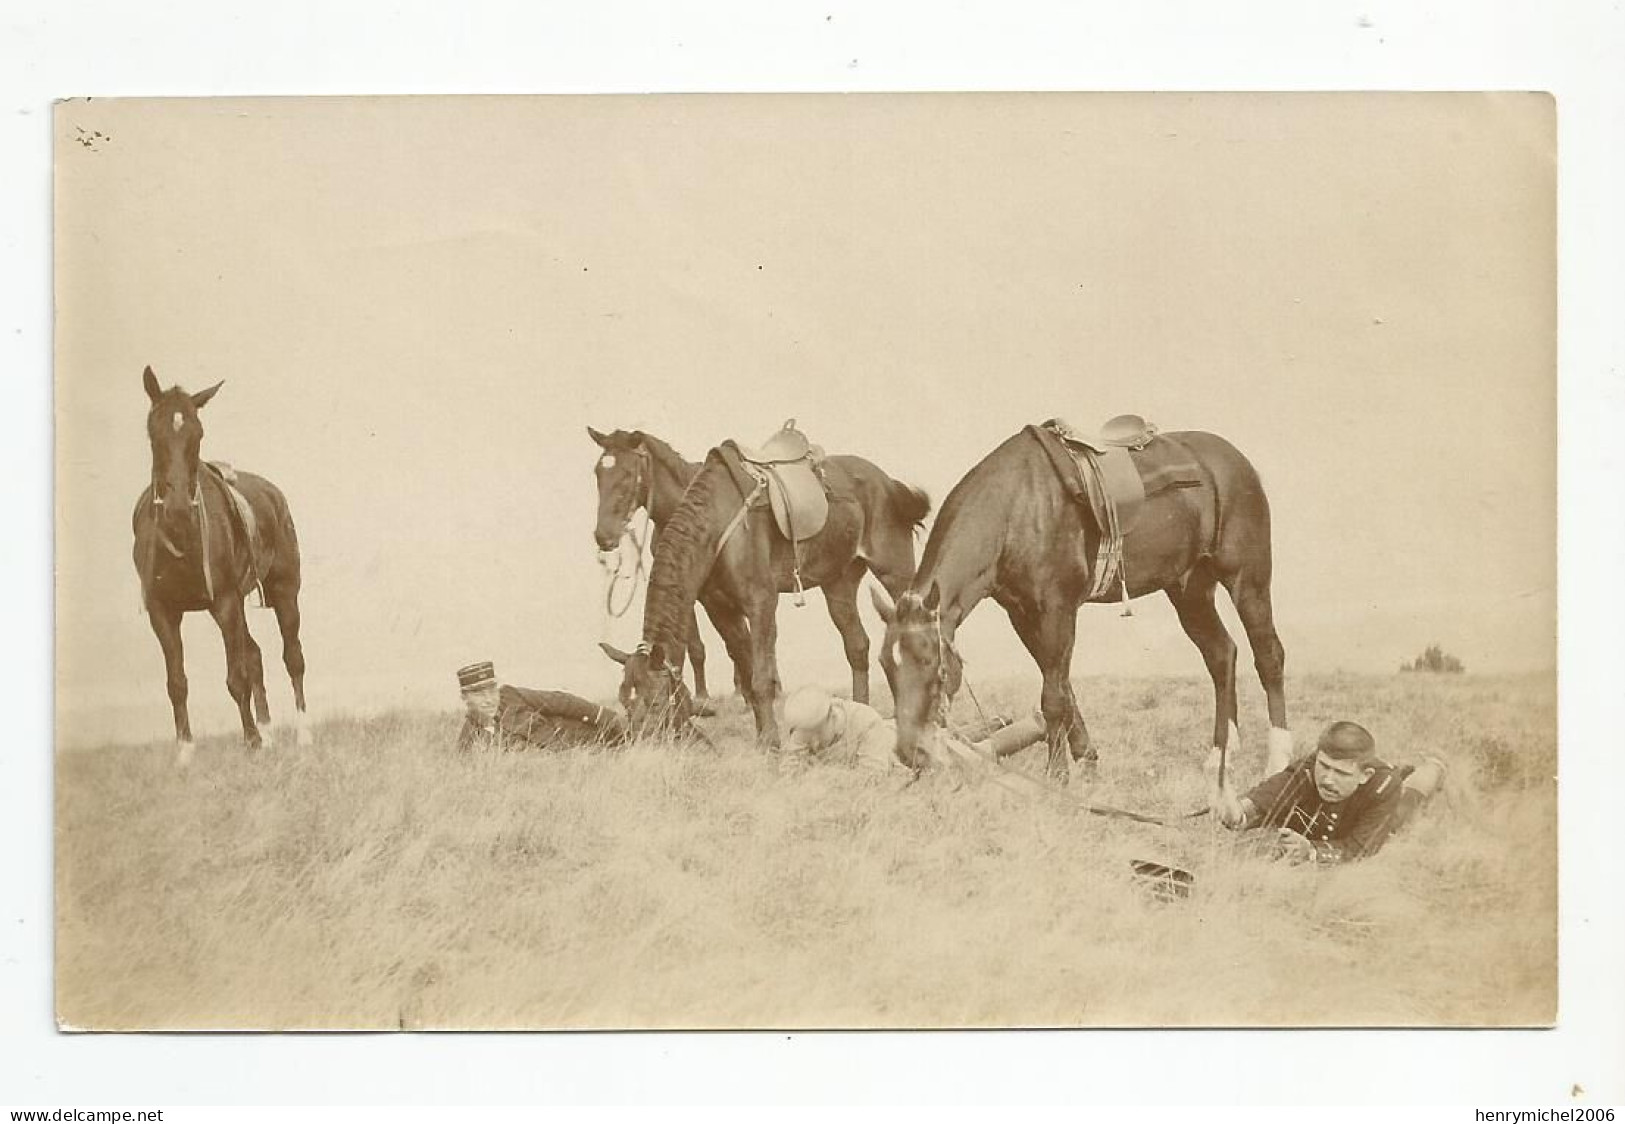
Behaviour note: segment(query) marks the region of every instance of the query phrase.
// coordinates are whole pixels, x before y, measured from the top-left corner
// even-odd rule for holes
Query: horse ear
[[[896,607],[886,592],[877,583],[869,582],[869,589],[872,602],[877,612],[884,622],[889,625],[895,622]]]
[[[602,448],[608,449],[608,437],[588,425],[587,430],[592,440]]]
[[[195,409],[200,409],[209,402],[222,386],[224,379],[211,387],[191,395],[191,400]]]
[[[614,647],[605,642],[600,642],[599,647],[609,658],[618,664],[624,666],[630,658],[630,654]]]
[[[936,612],[940,604],[940,591],[938,583],[934,579],[930,588],[923,601],[923,608],[930,612]]]
[[[149,364],[143,371],[143,387],[150,400],[155,403],[161,395],[161,390],[154,372]]]

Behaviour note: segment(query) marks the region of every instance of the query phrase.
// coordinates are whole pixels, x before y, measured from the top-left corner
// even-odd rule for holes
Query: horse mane
[[[637,439],[648,448],[655,461],[690,469],[694,467],[683,455],[667,442],[642,430],[634,432],[632,436]]]
[[[731,477],[720,457],[713,449],[684,493],[681,504],[662,529],[659,544],[650,573],[642,637],[648,642],[667,641],[681,645],[686,627],[685,613],[694,600],[690,578],[694,569],[709,561],[702,555],[712,547],[711,502],[722,485],[732,483]]]

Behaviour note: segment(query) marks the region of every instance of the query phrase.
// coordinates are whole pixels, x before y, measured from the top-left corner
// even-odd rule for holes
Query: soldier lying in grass
[[[459,751],[490,749],[568,748],[572,746],[617,744],[628,739],[629,729],[621,714],[566,692],[524,689],[497,683],[492,662],[481,662],[459,669],[458,677],[467,716],[455,746]]]
[[[837,697],[817,687],[806,686],[790,694],[784,702],[784,723],[788,730],[783,749],[787,757],[803,753],[829,760],[846,759],[864,769],[879,773],[905,768],[895,755],[896,726],[868,705]],[[968,732],[964,741],[955,742],[945,730],[922,744],[933,767],[962,770],[965,762],[976,760],[978,755],[968,753],[967,741],[981,750],[981,757],[1010,754],[1045,737],[1043,724],[1029,721],[1010,725],[1001,720],[989,723],[986,729]]]
[[[1340,862],[1375,854],[1393,833],[1403,827],[1441,786],[1446,767],[1438,758],[1427,758],[1419,767],[1392,768],[1377,758],[1374,738],[1362,726],[1342,720],[1329,725],[1318,741],[1316,752],[1269,777],[1240,798],[1226,788],[1214,800],[1214,813],[1225,826],[1238,831],[1274,828],[1273,849],[1277,855],[1295,861]]]

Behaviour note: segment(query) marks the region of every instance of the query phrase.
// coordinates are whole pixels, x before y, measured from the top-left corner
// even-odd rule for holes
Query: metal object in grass
[[[1149,891],[1157,899],[1164,902],[1176,902],[1190,897],[1195,879],[1192,873],[1183,869],[1145,860],[1131,860],[1130,864],[1134,880]]]

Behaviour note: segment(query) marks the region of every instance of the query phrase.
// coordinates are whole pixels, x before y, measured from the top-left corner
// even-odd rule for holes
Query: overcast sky
[[[57,622],[62,736],[167,737],[162,658],[143,615],[130,555],[129,511],[148,474],[141,367],[191,389],[227,380],[205,412],[204,454],[268,476],[287,492],[304,546],[307,685],[316,714],[355,705],[455,706],[455,667],[489,657],[507,681],[610,695],[618,674],[593,641],[636,642],[637,614],[606,625],[593,546],[592,426],[647,429],[696,459],[725,436],[757,441],[790,416],[828,450],[861,454],[940,500],[965,470],[1021,425],[1058,414],[1088,427],[1119,411],[1228,436],[1260,469],[1274,509],[1275,603],[1290,670],[1388,671],[1435,640],[1479,671],[1551,668],[1554,658],[1554,120],[1546,97],[1463,95],[829,95],[732,97],[72,102],[57,113]],[[1203,674],[1167,603],[1144,601],[1131,621],[1104,607],[1083,610],[1074,673]],[[802,610],[782,602],[780,652],[784,682],[846,682],[839,640],[816,594]],[[186,624],[194,722],[204,731],[234,727],[218,631],[201,613]],[[1037,676],[996,606],[983,606],[960,633],[972,674]],[[275,712],[290,706],[271,614],[254,610]],[[1261,723],[1261,693],[1244,655],[1243,719]],[[709,631],[716,684],[730,679],[721,645]]]

